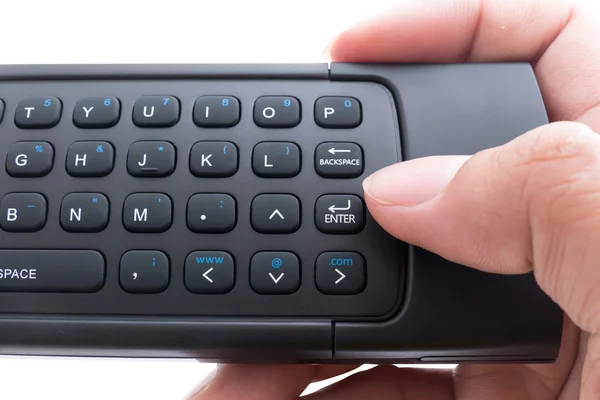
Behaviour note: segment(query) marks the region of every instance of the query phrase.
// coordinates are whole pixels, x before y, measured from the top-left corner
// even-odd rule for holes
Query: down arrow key
[[[252,288],[256,293],[263,294],[291,294],[298,290],[300,283],[300,263],[298,258],[294,253],[288,252],[259,252],[253,256],[250,262],[250,281]]]

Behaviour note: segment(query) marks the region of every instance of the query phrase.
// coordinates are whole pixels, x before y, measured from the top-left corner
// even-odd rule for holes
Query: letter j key
[[[151,96],[143,96],[136,100],[133,109],[133,121],[135,125],[146,128],[153,127],[171,127],[178,123],[180,116],[180,104],[178,99],[173,96],[164,95],[158,96],[153,95]]]

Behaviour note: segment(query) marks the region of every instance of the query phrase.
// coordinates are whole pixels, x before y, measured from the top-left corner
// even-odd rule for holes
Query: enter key
[[[322,196],[317,200],[315,216],[316,220],[315,223],[320,232],[331,234],[355,234],[360,232],[364,228],[365,220],[365,207],[362,199],[355,195],[339,194],[329,194]]]

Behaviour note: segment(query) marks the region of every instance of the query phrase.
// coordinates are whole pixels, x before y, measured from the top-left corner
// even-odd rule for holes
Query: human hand
[[[412,0],[393,11],[362,23],[338,36],[329,49],[333,62],[438,62],[530,61],[534,67],[552,123],[528,133],[503,146],[487,150],[470,157],[434,157],[405,162],[377,172],[364,182],[365,198],[370,211],[382,227],[397,238],[429,250],[455,262],[493,273],[516,274],[533,271],[539,285],[566,313],[562,348],[557,362],[550,365],[461,365],[454,371],[377,367],[354,375],[305,398],[318,400],[351,399],[504,400],[535,399],[600,400],[600,173],[600,65],[600,19],[581,5],[565,0]],[[310,383],[349,371],[357,366],[310,366],[306,365],[254,366],[225,365],[191,397],[195,400],[273,400],[298,398]]]

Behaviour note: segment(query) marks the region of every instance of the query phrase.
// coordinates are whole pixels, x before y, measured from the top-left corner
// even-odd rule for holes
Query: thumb
[[[471,157],[433,157],[404,162],[381,170],[364,181],[365,200],[372,215],[384,229],[399,239],[431,251],[453,262],[495,273],[517,274],[533,271],[540,287],[564,309],[571,319],[582,328],[594,333],[600,329],[600,250],[600,137],[584,125],[566,122],[547,125],[529,132],[503,146],[483,151]]]

